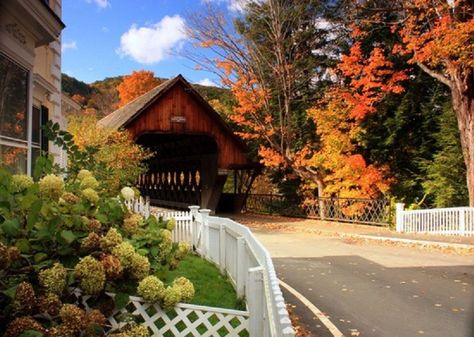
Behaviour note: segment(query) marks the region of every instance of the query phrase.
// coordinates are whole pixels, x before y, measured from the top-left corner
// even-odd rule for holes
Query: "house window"
[[[32,113],[32,140],[31,144],[32,158],[31,157],[32,164],[32,172],[34,169],[36,161],[41,154],[49,151],[48,144],[48,139],[43,131],[43,127],[47,122],[49,113],[47,108],[43,106],[40,108],[33,106]]]
[[[28,143],[28,87],[29,75],[28,71],[0,53],[0,162],[13,172],[18,173],[27,173]]]

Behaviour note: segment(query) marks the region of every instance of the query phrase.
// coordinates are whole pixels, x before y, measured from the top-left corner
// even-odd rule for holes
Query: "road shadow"
[[[414,267],[387,267],[356,255],[344,256],[326,256],[315,258],[275,258],[274,263],[279,277],[301,293],[322,311],[330,316],[331,321],[347,336],[372,337],[406,337],[419,336],[442,337],[450,336],[463,337],[474,337],[474,265]],[[321,337],[330,336],[319,320],[292,295],[285,292],[287,301],[296,306],[295,311],[314,334]]]

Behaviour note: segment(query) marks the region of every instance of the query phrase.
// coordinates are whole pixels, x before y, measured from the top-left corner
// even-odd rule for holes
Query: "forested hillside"
[[[112,77],[99,81],[88,84],[74,78],[66,74],[62,74],[62,91],[83,107],[85,113],[97,113],[98,116],[104,116],[115,110],[118,102],[118,93],[116,88],[122,80],[122,76]]]
[[[81,105],[86,113],[96,113],[99,118],[112,112],[117,109],[120,101],[119,93],[117,89],[123,80],[123,76],[110,77],[88,84],[74,78],[66,74],[62,74],[62,91]],[[235,102],[231,93],[228,89],[217,87],[204,86],[197,84],[193,85],[204,98],[220,113],[225,115]],[[158,84],[168,79],[162,78],[155,78]]]

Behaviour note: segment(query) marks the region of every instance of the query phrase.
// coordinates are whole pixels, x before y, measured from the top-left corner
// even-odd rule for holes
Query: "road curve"
[[[331,320],[334,325],[346,336],[375,337],[412,337],[416,336],[445,337],[474,337],[474,257],[444,254],[439,252],[422,251],[410,248],[345,242],[338,239],[298,233],[271,233],[257,232],[258,237],[273,255],[278,277],[302,294]],[[308,310],[304,306],[296,297],[284,291],[287,301],[296,306],[295,311],[302,316],[302,320],[317,337],[333,336],[323,323]]]

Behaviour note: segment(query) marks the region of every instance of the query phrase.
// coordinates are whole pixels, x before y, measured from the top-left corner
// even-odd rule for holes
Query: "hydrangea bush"
[[[134,196],[135,192],[130,188],[124,188],[119,196],[110,197],[101,190],[101,185],[90,171],[82,170],[65,177],[46,172],[37,180],[21,175],[12,175],[0,167],[0,332],[5,331],[5,337],[43,336],[47,337],[76,336],[103,336],[107,334],[106,318],[113,310],[124,308],[130,295],[140,295],[147,301],[158,303],[166,310],[173,308],[177,302],[190,302],[194,295],[194,287],[190,281],[181,277],[167,286],[157,277],[163,270],[175,268],[190,250],[189,245],[172,243],[171,231],[175,226],[174,220],[164,221],[151,216],[147,219],[128,210],[123,201]],[[109,333],[110,336],[137,337],[149,336],[147,328],[129,321],[123,331]],[[93,309],[87,312],[78,304],[77,289],[82,296],[90,296]],[[111,292],[117,296],[108,296]]]

